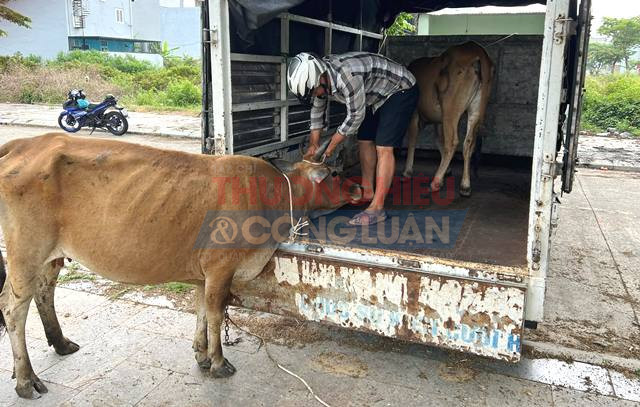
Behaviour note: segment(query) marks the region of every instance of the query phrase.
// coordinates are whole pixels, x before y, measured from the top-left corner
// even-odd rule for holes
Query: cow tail
[[[494,73],[494,66],[485,50],[482,48],[483,57],[479,58],[480,66],[480,70],[479,75],[481,84],[480,88],[481,92],[481,100],[480,125],[483,121],[486,113],[486,107],[489,101]],[[482,135],[477,131],[475,148],[471,158],[471,167],[474,177],[478,179],[478,174],[482,153]]]
[[[0,251],[0,293],[2,293],[3,288],[5,284],[6,278],[7,277],[3,256],[2,258],[2,253]],[[6,328],[6,323],[3,315],[1,309],[0,310],[0,335],[1,337]]]

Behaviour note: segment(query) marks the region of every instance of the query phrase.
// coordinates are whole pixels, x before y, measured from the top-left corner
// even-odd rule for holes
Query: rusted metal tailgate
[[[233,284],[234,305],[297,318],[317,321],[394,338],[433,345],[514,362],[520,359],[525,290],[523,282],[507,282],[489,279],[485,280],[408,269],[401,264],[396,267],[334,258],[321,254],[306,254],[286,252],[279,250],[262,274],[252,281]]]

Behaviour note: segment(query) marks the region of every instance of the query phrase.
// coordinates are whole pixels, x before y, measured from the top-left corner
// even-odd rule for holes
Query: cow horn
[[[329,145],[331,141],[331,138],[328,138],[328,139],[324,141],[315,153],[312,160],[318,162],[322,160],[322,157]]]

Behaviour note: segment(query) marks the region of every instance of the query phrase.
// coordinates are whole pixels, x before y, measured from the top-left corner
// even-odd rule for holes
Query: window
[[[101,51],[108,51],[108,41],[106,40],[102,40],[100,41]]]
[[[121,8],[116,8],[115,10],[115,14],[116,22],[119,23],[124,23],[124,10]]]
[[[83,43],[82,39],[76,38],[70,38],[70,50],[82,49]]]

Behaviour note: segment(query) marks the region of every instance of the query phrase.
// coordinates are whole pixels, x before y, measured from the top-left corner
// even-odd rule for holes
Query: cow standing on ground
[[[262,159],[242,156],[226,156],[218,157],[164,150],[122,142],[74,137],[62,134],[48,134],[36,138],[15,140],[0,147],[0,220],[7,247],[8,274],[0,295],[0,318],[4,316],[13,354],[17,394],[24,398],[34,398],[48,390],[32,370],[25,339],[25,324],[31,298],[35,299],[48,341],[61,356],[76,352],[80,347],[63,335],[54,309],[54,288],[65,257],[73,258],[97,273],[112,280],[134,284],[156,284],[173,281],[195,284],[197,297],[197,325],[193,346],[199,367],[210,371],[214,377],[228,377],[236,370],[223,356],[220,338],[220,327],[232,280],[251,280],[261,272],[276,250],[277,246],[216,248],[194,247],[206,215],[230,212],[257,215],[277,210],[289,217],[291,204],[296,218],[312,210],[336,208],[361,197],[359,190],[343,194],[341,180],[325,165],[305,162],[283,165],[285,175],[292,181],[292,201],[284,173]],[[268,207],[253,194],[257,185],[270,199],[277,197]],[[226,176],[231,182],[215,183]]]
[[[419,131],[427,122],[436,124],[437,142],[441,157],[441,161],[431,184],[432,191],[438,191],[442,185],[445,176],[458,144],[458,123],[464,112],[467,111],[467,128],[463,148],[464,166],[460,189],[461,196],[471,196],[470,168],[472,156],[475,150],[477,130],[484,117],[490,95],[494,70],[493,64],[483,47],[473,41],[449,48],[439,57],[428,57],[417,59],[408,66],[415,77],[420,90],[418,107],[411,119],[408,130],[408,152],[403,176],[408,177],[412,176],[415,150]]]

